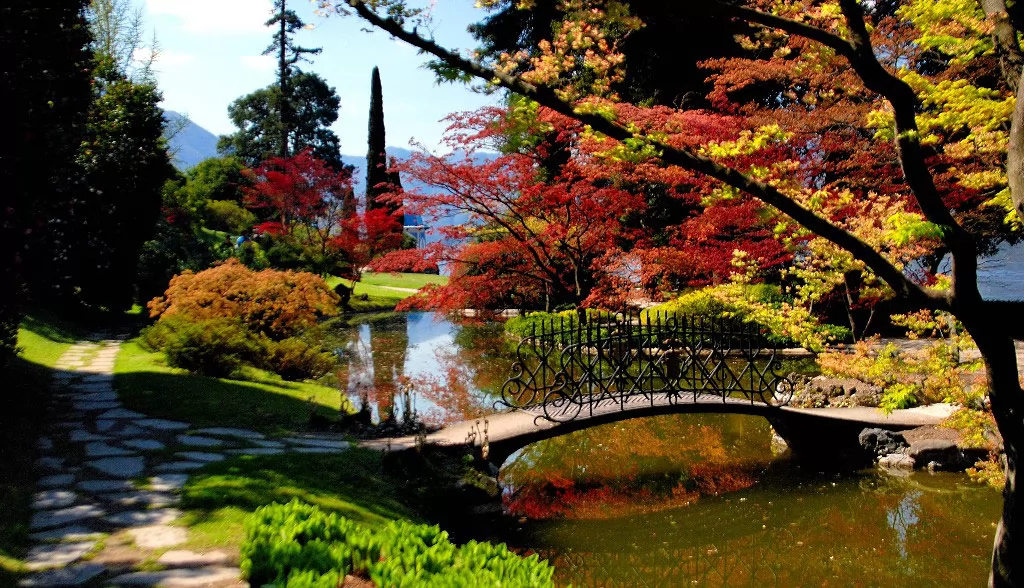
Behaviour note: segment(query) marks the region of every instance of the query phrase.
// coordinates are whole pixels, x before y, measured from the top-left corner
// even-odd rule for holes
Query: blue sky
[[[381,69],[388,145],[408,147],[411,138],[434,150],[441,141],[446,124],[438,121],[451,112],[469,110],[498,101],[496,96],[482,96],[461,85],[436,85],[432,73],[420,67],[427,59],[408,46],[380,32],[368,33],[359,18],[333,15],[328,18],[315,15],[311,0],[291,0],[288,7],[295,10],[312,29],[298,33],[296,41],[303,46],[324,48],[311,64],[303,64],[303,70],[316,72],[336,88],[341,100],[339,119],[333,128],[341,139],[341,151],[346,154],[365,154],[371,70],[375,64]],[[161,50],[155,67],[165,109],[187,114],[196,123],[217,135],[234,131],[227,114],[227,107],[234,99],[274,82],[274,58],[260,55],[271,41],[271,30],[263,25],[271,14],[272,0],[132,0],[143,12],[147,30],[154,32]],[[465,27],[485,14],[474,7],[472,0],[440,0],[434,8],[435,38],[445,47],[468,49],[475,45]]]

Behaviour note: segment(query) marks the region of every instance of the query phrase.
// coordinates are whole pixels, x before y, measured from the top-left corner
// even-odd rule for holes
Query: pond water
[[[499,534],[488,528],[479,529],[479,538],[503,541],[524,553],[537,553],[554,563],[558,585],[596,586],[983,586],[1002,497],[997,492],[974,484],[963,475],[918,473],[899,479],[872,471],[829,473],[791,460],[774,445],[768,422],[756,417],[704,414],[639,419],[595,428],[531,445],[509,459],[501,473],[505,505],[515,524]],[[509,372],[512,355],[497,326],[458,326],[427,313],[370,317],[336,329],[339,343],[347,350],[339,386],[358,404],[364,396],[377,413],[414,411],[427,422],[442,424],[487,414]]]

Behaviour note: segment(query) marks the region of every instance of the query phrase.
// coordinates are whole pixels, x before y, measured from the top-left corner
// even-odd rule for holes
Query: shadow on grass
[[[46,419],[46,409],[53,369],[17,357],[0,375],[3,379],[3,408],[0,412],[0,509],[0,587],[16,586],[19,578],[19,567],[29,545],[29,521],[31,514],[31,503],[35,480],[33,465],[37,454],[36,439]]]
[[[340,391],[318,390],[312,401],[301,384],[273,381],[250,382],[220,379],[181,373],[166,373],[142,371],[115,374],[115,386],[126,408],[140,412],[152,417],[183,421],[198,427],[240,427],[273,434],[287,433],[306,429],[313,414],[332,420],[339,418]],[[338,394],[335,398],[327,399],[325,394]],[[332,407],[324,406],[329,401]]]
[[[350,449],[337,454],[290,454],[275,456],[245,456],[210,465],[192,475],[182,492],[181,506],[186,510],[185,522],[191,529],[191,534],[203,547],[238,548],[244,539],[244,521],[247,515],[262,506],[274,503],[286,503],[296,498],[363,523],[377,525],[393,519],[420,520],[399,498],[400,482],[389,478],[384,472],[381,454],[361,449]]]

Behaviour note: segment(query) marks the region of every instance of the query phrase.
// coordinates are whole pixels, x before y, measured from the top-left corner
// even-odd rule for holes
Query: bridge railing
[[[546,419],[562,422],[574,419],[581,414],[625,408],[646,402],[652,405],[706,402],[717,397],[724,403],[742,400],[780,406],[789,402],[793,393],[793,384],[778,372],[780,365],[777,347],[757,325],[732,320],[650,313],[631,312],[601,317],[591,317],[585,322],[572,317],[543,322],[519,343],[511,376],[503,386],[499,406],[540,411]]]

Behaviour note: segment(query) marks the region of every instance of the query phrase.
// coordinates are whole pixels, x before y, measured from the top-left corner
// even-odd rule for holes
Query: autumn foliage
[[[164,296],[156,298],[149,303],[150,316],[162,318],[180,316],[192,321],[199,321],[220,318],[236,318],[241,320],[248,329],[275,339],[287,338],[315,324],[320,317],[337,315],[339,298],[321,278],[310,273],[271,270],[253,271],[233,259],[212,268],[196,273],[187,271],[173,278]]]

